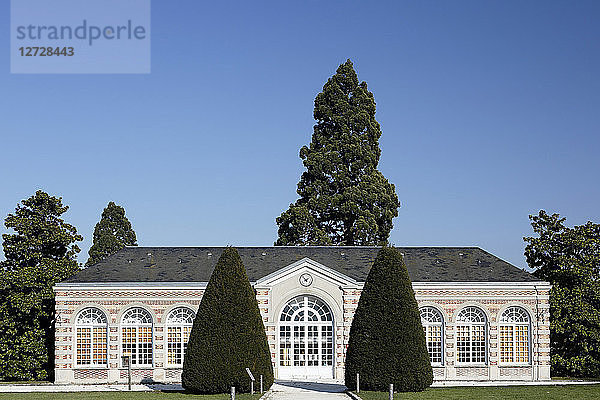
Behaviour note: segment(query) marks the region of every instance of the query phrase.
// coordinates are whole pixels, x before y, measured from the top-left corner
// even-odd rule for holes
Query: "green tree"
[[[551,367],[553,375],[577,377],[600,377],[600,225],[588,221],[585,225],[575,226],[571,228],[564,225],[566,219],[557,214],[549,215],[542,209],[538,214],[529,216],[533,230],[538,237],[524,237],[527,244],[525,254],[528,264],[534,271],[535,276],[549,282],[553,285],[550,296]]]
[[[354,388],[356,384],[356,373],[360,373],[360,389],[380,391],[387,391],[390,383],[394,385],[394,389],[401,392],[412,391],[421,391],[430,386],[433,381],[433,373],[427,349],[419,311],[410,279],[401,253],[393,247],[384,247],[379,252],[367,277],[351,327],[346,357],[345,376],[346,387]]]
[[[93,237],[93,243],[88,253],[89,257],[86,266],[92,265],[113,254],[126,246],[137,246],[135,233],[130,222],[125,215],[125,209],[111,201],[103,211],[101,219],[95,226]]]
[[[224,250],[217,263],[204,293],[193,325],[184,360],[182,382],[185,389],[191,392],[212,394],[229,392],[231,386],[235,386],[238,392],[250,392],[250,380],[244,368],[250,368],[255,377],[262,375],[265,387],[269,388],[273,382],[273,370],[271,362],[271,355],[264,327],[256,298],[239,255],[235,248],[229,247]]]
[[[398,215],[399,202],[394,187],[377,169],[381,152],[378,141],[381,135],[380,125],[375,118],[375,101],[365,82],[359,82],[351,61],[347,60],[327,82],[315,99],[314,116],[316,123],[310,146],[303,146],[299,152],[306,170],[302,175],[297,190],[300,198],[276,219],[278,227],[278,238],[275,245],[379,245],[387,243],[393,225],[391,220]]]
[[[53,285],[75,274],[80,269],[75,257],[80,250],[74,242],[83,240],[74,227],[60,218],[69,208],[62,205],[62,198],[53,197],[40,190],[17,206],[15,213],[8,215],[5,221],[6,228],[11,229],[16,233],[3,234],[3,246],[6,260],[1,263],[0,292],[0,380],[28,380],[51,379],[53,375],[54,355],[54,300]]]

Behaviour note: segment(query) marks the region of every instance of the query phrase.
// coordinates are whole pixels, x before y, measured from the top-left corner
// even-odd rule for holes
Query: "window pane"
[[[280,366],[291,366],[291,351],[292,347],[291,338],[291,326],[280,326],[279,330],[280,334],[279,340],[280,346]]]
[[[138,364],[137,357],[137,339],[136,341],[137,327],[122,327],[122,350],[123,356],[130,356],[132,365]]]
[[[442,362],[442,335],[441,333],[442,329],[441,325],[436,325],[432,326],[427,326],[426,331],[426,341],[431,363],[438,363],[438,364]]]
[[[294,351],[293,358],[294,356],[294,366],[305,366],[305,326],[294,326],[294,335],[293,339]]]
[[[322,355],[322,359],[321,366],[333,366],[333,326],[322,326],[321,336]]]
[[[513,326],[500,326],[500,361],[504,363],[509,363],[514,362],[513,353]]]
[[[139,329],[140,333],[140,341],[139,339],[140,346],[139,353],[140,357],[139,358],[140,364],[151,365],[152,363],[152,328],[144,326]]]
[[[472,331],[472,341],[471,348],[472,358],[472,362],[479,363],[484,363],[485,361],[486,348],[485,331],[485,326],[481,325],[474,325],[471,327]]]
[[[470,344],[470,337],[469,326],[457,326],[457,344],[458,362],[468,363],[472,361],[471,357]]]
[[[168,364],[181,364],[183,361],[181,354],[182,350],[182,334],[181,327],[169,327],[167,336],[168,356]]]
[[[183,356],[185,356],[185,351],[186,351],[192,327],[193,326],[184,326],[183,329]]]
[[[93,360],[94,364],[107,364],[107,331],[106,327],[94,327],[93,330]]]
[[[472,325],[457,326],[457,342],[458,362],[465,363],[486,363],[486,332],[485,325],[480,325],[474,324]]]
[[[82,365],[91,364],[91,328],[77,328],[77,364]]]
[[[516,362],[521,363],[529,363],[529,325],[524,326],[516,326],[516,336],[515,341],[516,353],[515,351]]]
[[[319,364],[318,355],[319,357],[319,347],[318,326],[307,326],[307,366],[318,366]]]

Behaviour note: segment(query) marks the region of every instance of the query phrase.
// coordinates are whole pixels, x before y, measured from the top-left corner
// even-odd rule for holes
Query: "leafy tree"
[[[551,364],[552,375],[579,377],[600,377],[600,225],[588,221],[585,225],[576,226],[569,228],[564,225],[565,219],[556,214],[549,215],[542,209],[538,214],[529,216],[534,232],[539,236],[523,238],[527,243],[525,254],[528,264],[534,271],[535,276],[549,282],[553,285],[550,296]]]
[[[111,201],[103,211],[101,219],[95,226],[93,237],[93,243],[88,253],[89,257],[86,266],[94,264],[123,248],[126,246],[137,246],[135,233],[130,222],[125,215],[125,209]]]
[[[191,392],[212,394],[229,392],[231,386],[235,386],[238,392],[250,392],[250,380],[244,368],[249,367],[255,377],[263,374],[263,382],[267,389],[273,384],[273,371],[270,352],[264,327],[254,291],[250,284],[240,257],[236,249],[229,247],[224,250],[217,263],[204,293],[193,325],[184,360],[182,382],[185,389]]]
[[[75,242],[83,240],[74,227],[62,220],[60,216],[68,210],[68,206],[63,206],[61,198],[53,197],[40,190],[17,206],[15,213],[7,216],[5,226],[16,233],[3,234],[3,245],[6,259],[0,265],[0,380],[36,380],[52,378],[54,357],[54,334],[53,330],[54,310],[54,294],[52,288],[54,284],[71,276],[79,270],[79,266],[75,259],[76,254],[80,251]]]
[[[379,252],[367,277],[351,327],[346,357],[345,382],[347,387],[354,388],[356,384],[356,373],[360,373],[360,387],[365,390],[387,391],[390,383],[394,384],[394,389],[401,392],[412,391],[421,391],[430,386],[433,381],[433,373],[427,349],[419,311],[410,279],[401,253],[393,247],[384,247]]]
[[[347,60],[327,82],[315,100],[314,117],[317,121],[310,146],[303,146],[299,152],[306,170],[302,175],[297,190],[300,198],[276,219],[279,234],[275,245],[377,245],[387,243],[392,226],[392,219],[398,215],[399,202],[394,187],[377,169],[381,151],[378,142],[381,135],[380,125],[375,119],[375,104],[373,94],[368,90],[365,82],[359,82],[351,61]]]

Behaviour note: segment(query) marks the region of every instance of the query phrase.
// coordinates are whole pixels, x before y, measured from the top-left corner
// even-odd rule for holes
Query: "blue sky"
[[[61,197],[71,208],[65,216],[84,237],[79,260],[85,262],[95,223],[109,200],[124,206],[142,245],[272,245],[276,237],[275,218],[296,199],[296,185],[303,170],[298,149],[311,141],[313,99],[340,63],[349,58],[377,100],[377,119],[382,127],[380,170],[394,185],[402,203],[390,240],[398,246],[479,246],[520,267],[525,267],[523,236],[532,234],[527,216],[541,209],[566,215],[568,225],[600,220],[600,156],[600,1],[522,1],[260,2],[152,1],[152,73],[145,75],[10,75],[9,34],[9,2],[3,2],[0,23],[2,45],[0,83],[0,217],[14,211],[16,203],[40,189]]]

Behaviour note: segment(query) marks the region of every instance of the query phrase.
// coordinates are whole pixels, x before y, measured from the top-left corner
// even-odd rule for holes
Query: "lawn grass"
[[[3,400],[78,400],[157,400],[190,400],[194,399],[203,400],[229,400],[229,394],[211,395],[196,395],[186,394],[179,392],[84,392],[62,393],[47,393],[38,392],[34,393],[0,393],[0,399]],[[236,394],[236,400],[258,400],[261,396],[259,393],[252,396],[249,394]]]
[[[600,399],[600,385],[565,385],[563,386],[521,386],[499,387],[467,387],[445,388],[429,388],[423,392],[413,393],[394,393],[394,400],[464,400],[468,399],[487,400],[550,400]],[[360,391],[359,396],[364,400],[388,400],[388,392],[378,392]]]
[[[564,385],[562,386],[521,386],[499,387],[467,387],[445,388],[431,388],[419,393],[394,393],[394,400],[470,400],[557,400],[600,399],[600,385]],[[0,393],[0,400],[80,400],[182,400],[186,399],[211,400],[229,400],[229,394],[215,395],[192,395],[179,392],[87,392],[65,393]],[[364,400],[387,400],[389,395],[385,392],[376,392],[360,391],[360,397]],[[236,400],[258,400],[262,395],[236,394]]]

